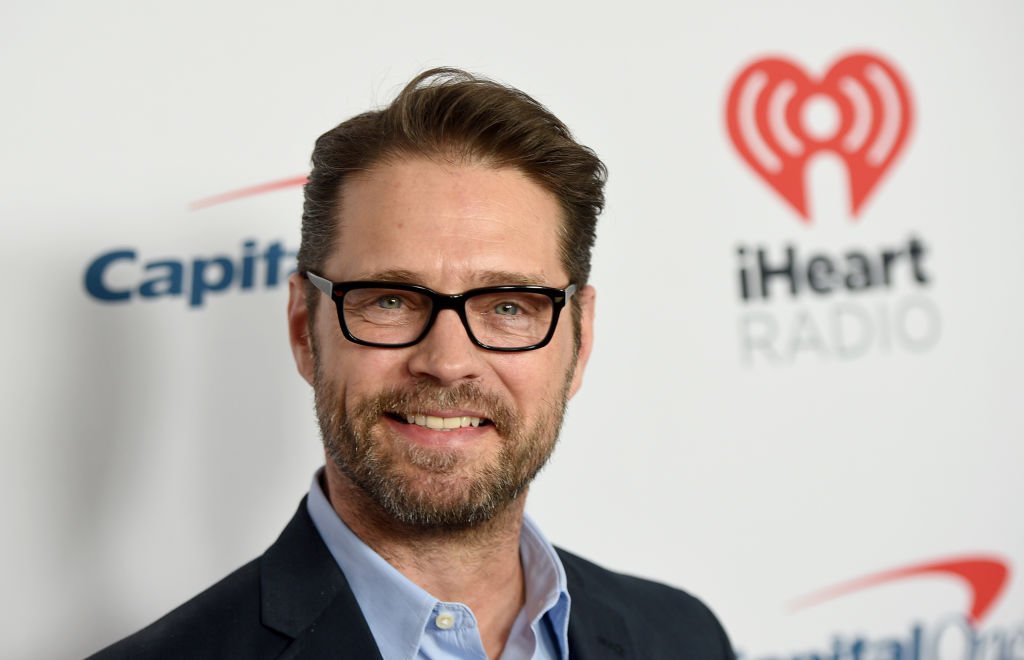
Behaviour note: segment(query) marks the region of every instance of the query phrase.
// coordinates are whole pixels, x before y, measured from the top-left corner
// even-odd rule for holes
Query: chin
[[[517,494],[510,493],[500,478],[500,469],[477,470],[470,473],[457,469],[441,473],[424,470],[418,467],[408,466],[399,474],[395,474],[385,483],[379,483],[376,491],[368,493],[389,515],[402,523],[426,527],[465,527],[487,522],[512,502]]]

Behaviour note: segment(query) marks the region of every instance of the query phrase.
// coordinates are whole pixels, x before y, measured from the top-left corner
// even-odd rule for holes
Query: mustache
[[[405,387],[391,387],[381,391],[358,406],[354,416],[368,415],[372,417],[378,417],[389,413],[396,414],[418,413],[424,410],[460,408],[474,411],[490,421],[499,432],[516,427],[516,416],[514,411],[495,394],[484,392],[476,383],[468,382],[448,387],[440,386],[427,381],[419,381],[413,385]]]

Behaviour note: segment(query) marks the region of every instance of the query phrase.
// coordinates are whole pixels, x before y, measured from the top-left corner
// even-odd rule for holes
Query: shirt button
[[[439,629],[446,630],[451,629],[455,623],[455,618],[453,614],[447,611],[443,611],[437,615],[435,619],[435,624]]]

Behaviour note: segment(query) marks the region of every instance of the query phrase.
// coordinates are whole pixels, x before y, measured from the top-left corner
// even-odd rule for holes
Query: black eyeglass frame
[[[561,311],[577,290],[577,286],[571,283],[564,289],[535,285],[505,285],[475,288],[458,294],[442,294],[420,285],[383,281],[360,281],[334,282],[309,271],[305,271],[300,274],[323,293],[329,296],[335,304],[340,327],[346,339],[356,344],[378,348],[404,348],[415,345],[424,339],[431,330],[440,311],[450,309],[457,313],[471,341],[482,349],[500,352],[521,352],[539,349],[547,345],[554,335]],[[420,335],[408,342],[397,344],[385,344],[359,339],[350,332],[344,318],[343,300],[346,292],[366,288],[380,288],[414,292],[425,296],[431,300],[431,312]],[[465,310],[466,301],[475,295],[500,292],[542,294],[552,301],[552,316],[547,334],[537,343],[523,347],[501,347],[488,345],[479,340],[472,331]]]

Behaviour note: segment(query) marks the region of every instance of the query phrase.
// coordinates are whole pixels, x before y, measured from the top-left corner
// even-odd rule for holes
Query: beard
[[[324,375],[317,359],[314,381],[316,411],[327,458],[386,514],[396,522],[425,529],[467,529],[491,520],[521,495],[552,454],[561,426],[575,362],[571,365],[555,400],[543,401],[537,420],[527,428],[519,415],[496,395],[485,393],[473,381],[446,388],[424,380],[403,388],[387,388],[354,402],[351,409]],[[386,419],[404,419],[405,414],[435,409],[469,409],[486,418],[499,442],[496,451],[484,456],[467,456],[467,452],[451,449],[422,447],[395,436]]]

